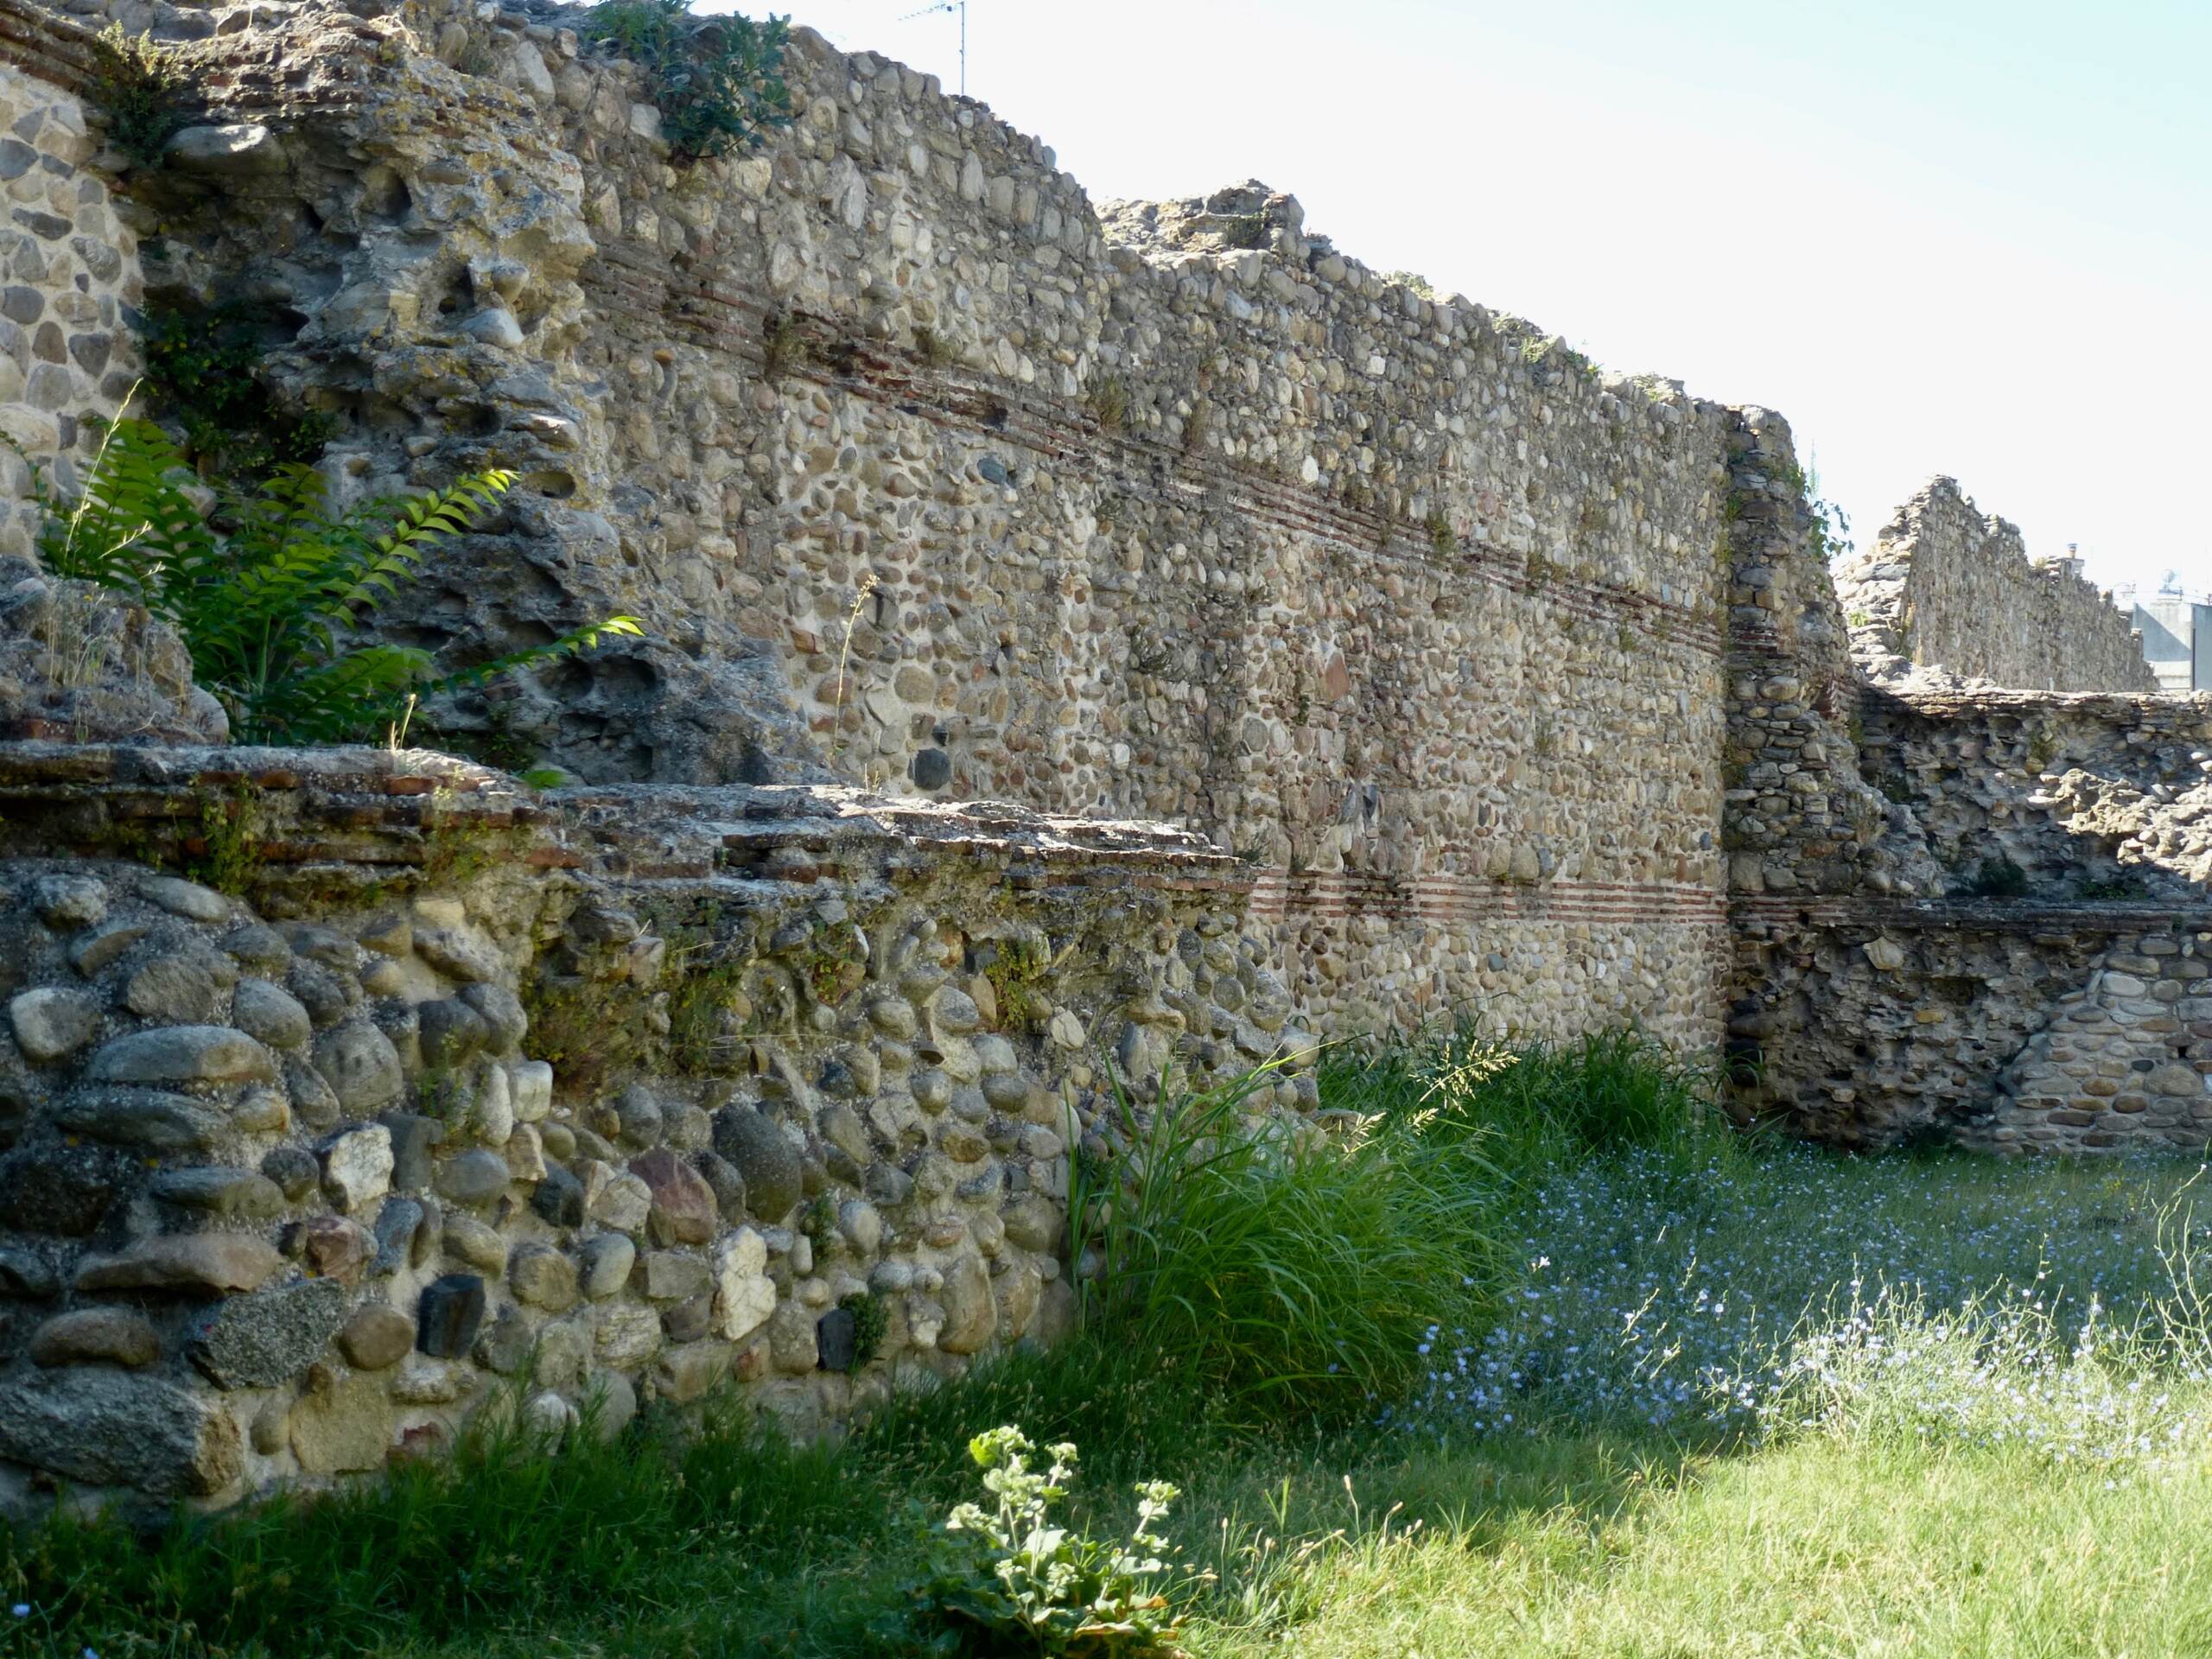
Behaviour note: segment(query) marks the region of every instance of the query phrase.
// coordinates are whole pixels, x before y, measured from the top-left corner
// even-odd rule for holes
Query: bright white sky
[[[2212,457],[2212,7],[2203,0],[1460,0],[1217,4],[1214,0],[970,0],[967,90],[1048,144],[1096,200],[1196,194],[1251,176],[1301,198],[1310,227],[1377,269],[1403,268],[1561,334],[1606,365],[1681,378],[1696,394],[1783,410],[1863,543],[1928,474],[1953,474],[1983,508],[2020,522],[2035,551],[2079,543],[2096,579],[2212,588],[2212,539],[2195,492]],[[919,0],[816,0],[795,16],[848,50],[873,49],[959,84],[955,16],[901,19]]]

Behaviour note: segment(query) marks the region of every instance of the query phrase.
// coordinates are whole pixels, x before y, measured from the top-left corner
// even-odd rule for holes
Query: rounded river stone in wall
[[[774,1122],[747,1105],[734,1104],[716,1112],[714,1122],[715,1150],[735,1167],[744,1182],[748,1204],[755,1215],[770,1223],[778,1221],[801,1200],[804,1182],[804,1170],[799,1155]]]
[[[950,755],[944,749],[933,747],[917,751],[910,765],[910,774],[918,788],[932,791],[943,789],[952,779],[952,763]]]

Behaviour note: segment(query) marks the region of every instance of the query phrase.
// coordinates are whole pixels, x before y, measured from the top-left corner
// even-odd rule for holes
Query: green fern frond
[[[480,683],[519,666],[590,648],[603,634],[642,632],[635,619],[623,616],[577,630],[554,642],[442,677],[427,651],[357,639],[383,603],[397,595],[437,541],[465,532],[495,506],[516,475],[496,468],[413,497],[372,500],[334,515],[323,475],[299,463],[278,467],[252,493],[225,492],[213,525],[200,506],[195,480],[162,429],[141,420],[112,423],[75,503],[63,503],[33,463],[32,497],[44,515],[38,550],[51,570],[125,593],[175,626],[191,654],[195,679],[223,702],[239,740],[310,745],[375,738],[397,717],[408,697]]]

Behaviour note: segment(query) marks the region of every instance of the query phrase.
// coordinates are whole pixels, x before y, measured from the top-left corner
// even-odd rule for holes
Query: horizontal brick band
[[[1738,895],[1728,903],[1727,914],[1736,921],[1824,927],[1857,926],[1903,931],[1963,931],[2025,935],[2060,931],[2117,934],[2181,927],[2212,931],[2212,905],[2175,905],[2145,901],[2061,902],[2012,899],[1915,900],[1881,897]]]
[[[1512,554],[1462,543],[1440,554],[1419,530],[1384,512],[1338,501],[1267,471],[1135,433],[1109,431],[1064,404],[1028,397],[1010,382],[979,386],[972,372],[947,372],[882,341],[838,339],[836,368],[820,363],[821,352],[784,368],[787,378],[807,380],[988,442],[1014,445],[1051,460],[1088,455],[1105,469],[1147,484],[1172,474],[1179,487],[1216,492],[1233,514],[1351,553],[1419,563],[1545,602],[1582,620],[1625,627],[1649,640],[1713,657],[1723,650],[1723,628],[1718,618],[1619,584],[1579,580],[1543,569]],[[665,315],[702,346],[761,362],[767,305],[750,294],[703,283],[687,294],[671,287],[665,262],[617,245],[605,247],[583,270],[584,284],[644,315]]]
[[[1446,874],[1400,877],[1363,872],[1292,872],[1278,868],[1262,873],[1253,890],[1252,912],[1256,919],[1280,923],[1294,919],[1336,919],[1370,916],[1446,924],[1497,919],[1723,925],[1728,918],[1726,895],[1719,890],[1673,883],[1636,884],[1568,881],[1529,884]]]

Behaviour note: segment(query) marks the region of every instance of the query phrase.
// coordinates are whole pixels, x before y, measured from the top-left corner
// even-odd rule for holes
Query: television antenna
[[[959,20],[959,92],[965,97],[966,28],[967,0],[940,0],[940,2],[902,16],[899,21],[907,21],[925,16],[944,13],[957,13]]]

